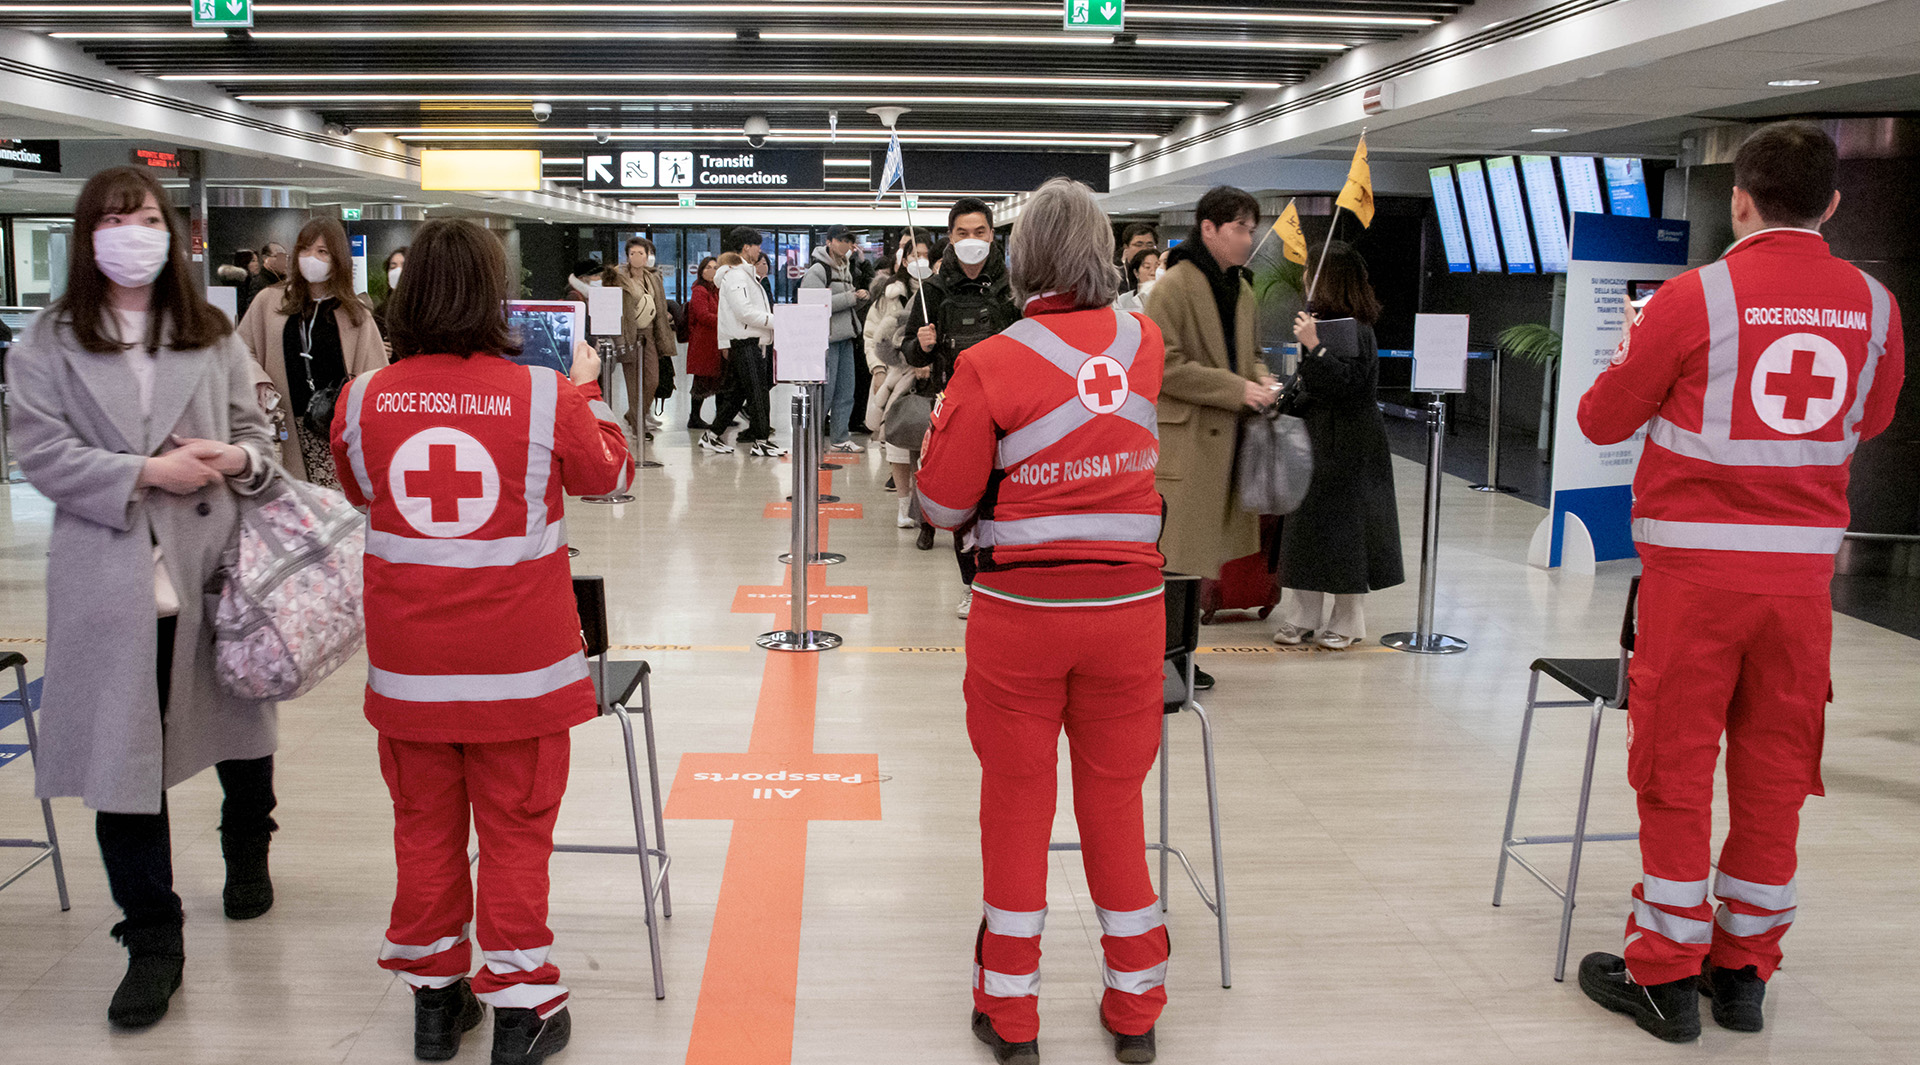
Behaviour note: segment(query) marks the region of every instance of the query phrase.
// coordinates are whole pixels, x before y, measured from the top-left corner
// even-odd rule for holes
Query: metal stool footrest
[[[46,839],[14,838],[0,839],[0,848],[20,848],[38,850],[35,855],[0,882],[0,889],[10,886],[43,863],[51,862],[60,909],[64,912],[72,909],[58,837],[49,801],[41,798],[40,803]],[[26,657],[16,652],[0,653],[0,669],[11,668],[15,676],[22,723],[25,729],[30,757],[37,759],[37,728],[34,718],[35,710],[25,672]],[[16,701],[11,699],[0,699],[0,703]]]

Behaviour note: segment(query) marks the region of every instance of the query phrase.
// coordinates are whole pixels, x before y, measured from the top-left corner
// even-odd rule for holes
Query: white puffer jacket
[[[721,267],[715,275],[720,294],[717,325],[719,342],[724,346],[734,340],[754,338],[769,344],[773,339],[773,322],[770,303],[753,267],[749,264]]]

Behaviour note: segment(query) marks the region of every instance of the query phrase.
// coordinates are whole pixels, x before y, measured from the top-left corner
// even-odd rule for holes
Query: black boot
[[[274,902],[274,889],[270,878],[268,858],[271,832],[231,833],[223,830],[221,834],[222,849],[226,864],[226,878],[223,893],[223,904],[226,917],[235,920],[246,920],[258,917],[270,910]]]
[[[1145,1034],[1129,1035],[1108,1030],[1114,1039],[1114,1056],[1117,1061],[1129,1065],[1149,1065],[1155,1061],[1157,1056],[1154,1029],[1149,1029]]]
[[[1698,982],[1700,993],[1711,999],[1711,1013],[1717,1024],[1726,1029],[1742,1032],[1761,1032],[1764,1024],[1762,1009],[1767,982],[1759,976],[1756,966],[1750,965],[1737,969],[1712,966],[1710,962],[1705,964]]]
[[[564,1006],[545,1019],[540,1018],[536,1010],[528,1008],[495,1008],[494,1040],[491,1055],[492,1065],[534,1065],[565,1047],[569,1041],[571,1025],[568,1009]]]
[[[1698,1007],[1697,978],[1691,976],[1661,984],[1645,985],[1636,983],[1628,972],[1622,958],[1601,951],[1585,956],[1579,967],[1579,985],[1588,997],[1609,1010],[1631,1016],[1642,1029],[1665,1041],[1677,1043],[1689,1042],[1698,1038],[1701,1030]]]
[[[975,1011],[972,1016],[972,1030],[979,1040],[992,1048],[996,1065],[1039,1065],[1038,1041],[1012,1042],[1003,1039],[992,1026],[990,1018],[982,1012]]]
[[[462,979],[447,988],[419,988],[414,991],[415,1013],[415,1055],[418,1060],[433,1061],[451,1060],[458,1054],[462,1033],[474,1029],[482,1020],[482,1007],[472,991],[468,980]]]
[[[129,929],[123,923],[114,928],[112,934],[127,948],[129,956],[128,968],[110,1003],[107,1017],[114,1025],[127,1028],[145,1028],[157,1022],[168,1012],[170,997],[182,984],[184,961],[183,928],[178,924]]]
[[[935,530],[932,525],[923,523],[920,527],[916,541],[916,548],[922,551],[929,551],[934,547]]]

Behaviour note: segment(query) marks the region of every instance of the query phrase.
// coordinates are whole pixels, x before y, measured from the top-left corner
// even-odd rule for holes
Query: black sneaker
[[[1711,999],[1711,1014],[1718,1025],[1729,1030],[1752,1033],[1762,1031],[1764,1022],[1762,1008],[1767,982],[1759,977],[1756,966],[1750,965],[1737,969],[1719,967],[1704,963],[1698,983],[1700,993]]]
[[[1602,951],[1585,956],[1579,967],[1579,985],[1590,999],[1612,1011],[1632,1016],[1640,1028],[1667,1042],[1682,1043],[1698,1039],[1701,1030],[1698,1007],[1697,978],[1691,977],[1656,985],[1642,985],[1633,981],[1622,958]]]
[[[496,1008],[491,1065],[535,1065],[565,1047],[569,1041],[571,1025],[568,1009],[564,1006],[545,1019],[541,1018],[533,1008]]]
[[[920,551],[928,551],[933,548],[935,537],[935,528],[929,524],[921,524],[915,545]]]
[[[415,1015],[415,1058],[426,1061],[445,1061],[454,1058],[458,1053],[463,1033],[476,1027],[482,1019],[482,1006],[471,990],[468,980],[462,979],[453,985],[443,988],[421,988],[414,991]]]
[[[1114,1040],[1114,1056],[1117,1061],[1129,1065],[1148,1065],[1156,1061],[1157,1054],[1154,1030],[1150,1028],[1145,1034],[1130,1035],[1109,1031]]]
[[[1214,688],[1215,680],[1213,676],[1201,670],[1196,667],[1194,671],[1194,690],[1199,691],[1209,691]]]
[[[975,1011],[972,1015],[972,1030],[979,1040],[992,1048],[996,1065],[1039,1065],[1039,1054],[1037,1040],[1016,1043],[1005,1040],[993,1029],[990,1019],[983,1012]]]

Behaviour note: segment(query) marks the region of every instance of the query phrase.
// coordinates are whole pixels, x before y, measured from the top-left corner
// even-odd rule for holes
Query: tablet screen
[[[584,338],[585,304],[572,302],[516,301],[507,303],[508,323],[515,342],[522,347],[521,354],[513,360],[526,365],[546,366],[565,376],[570,375],[575,343]]]

